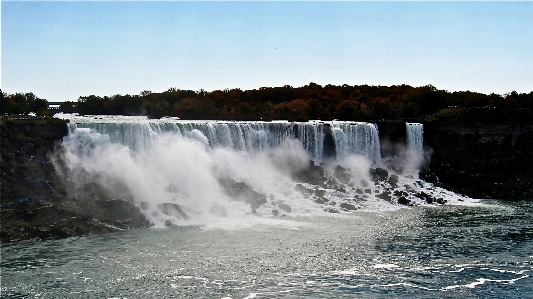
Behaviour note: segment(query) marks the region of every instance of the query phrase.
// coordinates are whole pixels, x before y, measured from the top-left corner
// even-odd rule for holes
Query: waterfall
[[[326,123],[332,127],[337,155],[337,158],[343,158],[355,154],[366,158],[373,163],[379,162],[381,158],[380,153],[379,136],[376,124],[359,122],[323,122],[316,121],[304,123],[278,122],[239,122],[217,121],[183,121],[170,119],[154,120],[147,120],[132,122],[115,121],[108,119],[96,119],[98,120],[70,122],[71,132],[77,129],[90,129],[102,134],[108,135],[111,141],[125,145],[134,150],[140,150],[149,148],[151,143],[162,134],[172,133],[187,137],[198,138],[198,134],[193,133],[199,131],[205,138],[210,148],[224,147],[249,152],[259,152],[278,147],[286,139],[294,139],[300,141],[312,160],[316,162],[321,162],[323,157],[324,125]]]
[[[406,123],[406,140],[408,148],[414,152],[420,155],[423,153],[423,124],[417,123]]]
[[[423,156],[422,124],[406,124],[408,147],[414,150],[404,152],[395,165],[381,159],[378,129],[375,124],[362,122],[316,121],[297,123],[282,121],[265,122],[187,121],[171,118],[152,120],[142,117],[108,116],[73,117],[69,121],[69,135],[63,140],[61,149],[56,152],[54,167],[71,186],[72,197],[99,200],[118,198],[130,200],[155,226],[211,224],[227,225],[230,218],[237,223],[252,223],[259,221],[256,215],[270,216],[287,215],[318,215],[358,210],[380,210],[391,206],[440,203],[450,200],[459,201],[456,196],[420,181],[416,175]]]
[[[363,156],[373,163],[379,162],[381,160],[380,149],[379,136],[376,124],[357,122],[334,122],[332,125],[335,144],[337,154],[337,158],[344,158],[352,154],[355,154]]]

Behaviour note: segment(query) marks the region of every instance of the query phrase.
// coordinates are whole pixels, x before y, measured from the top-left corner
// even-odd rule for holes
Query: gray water
[[[422,206],[382,212],[361,212],[309,217],[270,217],[271,222],[259,222],[248,227],[220,229],[197,226],[182,226],[159,229],[134,229],[117,233],[59,240],[2,245],[1,298],[308,298],[533,298],[533,204],[531,198],[511,201],[484,201],[478,206]]]

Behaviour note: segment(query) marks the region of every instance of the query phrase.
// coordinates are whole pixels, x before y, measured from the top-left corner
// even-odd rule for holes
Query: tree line
[[[26,115],[32,112],[40,116],[49,116],[53,114],[48,109],[48,101],[45,99],[41,99],[31,92],[27,93],[21,93],[9,94],[5,93],[0,90],[0,111],[2,115]]]
[[[64,106],[76,106],[80,114],[94,115],[98,114],[109,115],[146,115],[152,118],[159,118],[165,116],[178,117],[182,119],[237,120],[267,120],[282,119],[291,121],[322,120],[330,120],[334,119],[352,121],[365,120],[432,119],[444,121],[523,122],[532,122],[533,93],[518,93],[514,91],[504,95],[494,94],[485,94],[468,91],[450,92],[438,89],[431,85],[416,87],[405,85],[381,86],[359,85],[329,85],[323,86],[313,83],[300,87],[294,87],[287,85],[280,87],[265,87],[249,90],[234,89],[216,90],[209,92],[202,89],[198,91],[171,88],[163,92],[142,91],[139,95],[85,96],[79,97],[77,102],[64,102]],[[13,101],[13,97],[20,99],[20,94],[6,96]]]

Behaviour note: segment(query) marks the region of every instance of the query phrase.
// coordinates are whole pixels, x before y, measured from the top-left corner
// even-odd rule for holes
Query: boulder
[[[372,178],[375,182],[382,181],[386,181],[388,177],[388,171],[385,169],[381,168],[377,168],[375,169],[370,169],[370,174]]]
[[[391,175],[388,181],[391,186],[396,187],[397,187],[397,182],[398,184],[399,179],[398,175],[394,174],[392,175]]]
[[[158,208],[163,214],[176,217],[177,219],[181,219],[188,220],[189,218],[186,214],[181,208],[178,204],[170,203],[165,203],[157,205]]]
[[[326,192],[325,190],[319,189],[315,189],[314,192],[316,196],[321,197],[325,196]]]
[[[344,184],[348,184],[351,178],[351,177],[349,173],[347,173],[346,169],[339,165],[338,164],[334,172],[333,176],[338,179],[338,181]]]
[[[398,199],[398,204],[405,205],[410,205],[411,203],[411,201],[404,196],[400,196]]]
[[[291,211],[291,207],[289,205],[282,203],[278,203],[277,206],[282,210],[288,213],[292,212]]]
[[[231,179],[224,179],[220,181],[220,182],[225,192],[231,199],[245,202],[251,205],[252,209],[256,209],[262,205],[267,203],[267,195],[257,192],[250,186],[243,182],[237,182]]]
[[[432,204],[434,201],[434,200],[431,196],[424,192],[419,192],[415,194],[415,196],[421,199],[426,201],[428,204]]]
[[[342,203],[341,205],[340,203],[340,208],[341,208],[348,211],[356,210],[357,209],[354,205],[346,203]]]
[[[316,203],[320,204],[324,204],[329,200],[321,198],[317,198],[313,201]]]
[[[384,200],[390,202],[392,201],[392,197],[390,195],[387,191],[383,191],[385,192],[375,195],[376,197]]]

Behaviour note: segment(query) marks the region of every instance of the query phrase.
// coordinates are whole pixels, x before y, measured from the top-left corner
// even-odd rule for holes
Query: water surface
[[[530,198],[511,201],[485,201],[479,206],[437,206],[417,207],[381,212],[363,212],[307,217],[263,217],[264,221],[232,228],[209,228],[197,226],[182,226],[163,229],[134,229],[117,233],[59,240],[2,245],[2,298],[303,298],[531,298],[533,294],[533,205]]]

